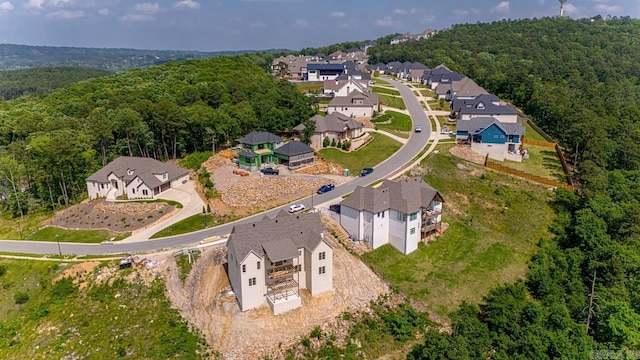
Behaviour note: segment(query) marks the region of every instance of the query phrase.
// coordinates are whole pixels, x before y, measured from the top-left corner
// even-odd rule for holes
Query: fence
[[[553,180],[530,174],[523,171],[517,170],[510,168],[504,166],[493,162],[487,159],[485,162],[485,166],[492,169],[503,172],[535,182],[542,184],[551,186],[556,187],[562,187],[567,189],[572,192],[575,188],[571,185],[570,185]]]
[[[526,117],[526,122],[537,132],[544,138],[548,141],[551,142],[555,142],[553,138],[536,125],[534,122],[527,118]],[[524,114],[520,113],[522,114],[520,115],[524,117]]]

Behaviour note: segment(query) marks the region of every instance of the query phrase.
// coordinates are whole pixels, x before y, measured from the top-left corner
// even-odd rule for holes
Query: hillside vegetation
[[[6,100],[14,99],[26,94],[46,94],[63,87],[69,85],[88,79],[109,75],[110,73],[106,71],[86,68],[73,68],[46,67],[40,68],[6,71],[0,72],[0,98]]]
[[[628,18],[596,19],[547,18],[478,24],[456,25],[428,40],[391,46],[383,45],[370,49],[371,62],[399,60],[420,61],[431,67],[442,63],[475,79],[481,86],[520,107],[541,126],[570,150],[581,188],[576,194],[559,189],[552,204],[557,216],[549,229],[556,235],[551,241],[540,241],[541,248],[531,261],[526,279],[503,285],[491,290],[479,306],[465,303],[451,315],[452,333],[429,332],[422,343],[409,354],[408,359],[470,359],[474,358],[571,359],[622,356],[640,348],[640,281],[640,187],[640,62],[640,21]]]
[[[0,104],[0,177],[8,181],[5,205],[16,217],[43,208],[54,208],[79,200],[86,190],[85,179],[109,161],[121,155],[136,156],[149,156],[160,159],[177,158],[196,151],[211,151],[213,147],[230,146],[236,139],[253,130],[265,130],[280,134],[303,122],[308,122],[311,114],[308,98],[287,81],[274,79],[262,69],[270,61],[268,56],[246,55],[167,64],[147,69],[138,69],[118,74],[80,82],[43,97],[29,96]]]

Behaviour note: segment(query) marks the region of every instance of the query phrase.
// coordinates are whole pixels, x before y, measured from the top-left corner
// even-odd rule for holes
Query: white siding
[[[371,246],[373,246],[373,229],[374,225],[373,223],[374,219],[374,215],[367,211],[362,211],[361,213],[363,229],[362,236],[362,240],[365,240]]]
[[[177,187],[185,183],[189,180],[189,175],[187,174],[183,176],[176,179],[171,182],[171,186],[172,188]]]
[[[307,287],[310,293],[314,296],[324,292],[331,291],[333,287],[333,249],[323,240],[309,256],[310,261],[307,262],[307,271],[310,275],[310,282]],[[325,258],[320,261],[319,254],[323,252],[325,253]],[[324,273],[320,275],[319,271],[321,267],[324,267]]]
[[[95,199],[100,197],[102,198],[106,197],[106,195],[110,187],[110,183],[102,183],[94,181],[87,181],[87,186],[88,196],[90,200]]]
[[[405,236],[407,231],[406,222],[398,219],[398,212],[394,210],[390,210],[389,215],[389,243],[401,252],[405,254]]]
[[[421,224],[421,212],[417,212],[415,220],[411,220],[410,214],[407,214],[406,240],[405,248],[404,253],[408,254],[416,250],[420,240],[421,228],[420,230]],[[414,234],[411,234],[411,229],[414,228]]]
[[[389,210],[385,210],[381,212],[379,217],[377,213],[374,216],[374,222],[373,239],[372,248],[375,249],[389,242]]]
[[[360,234],[360,211],[343,205],[341,205],[340,218],[340,223],[342,226],[349,234],[353,238],[359,240],[361,239]]]
[[[236,293],[242,311],[246,311],[260,306],[265,304],[265,300],[264,296],[266,293],[264,261],[253,253],[250,253],[239,265],[237,271],[239,275],[239,286],[242,290],[240,294]],[[249,286],[249,280],[256,277],[256,285]],[[257,262],[261,261],[261,267],[259,271],[257,268]],[[242,272],[242,266],[246,265],[246,272]]]

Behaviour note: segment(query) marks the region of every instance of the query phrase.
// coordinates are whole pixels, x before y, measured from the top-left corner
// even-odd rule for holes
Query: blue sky
[[[393,0],[162,0],[152,1],[96,0],[0,0],[0,42],[16,44],[62,46],[215,51],[226,50],[316,47],[344,41],[374,39],[390,33],[418,33],[427,28],[442,29],[457,23],[471,23],[497,20],[553,16],[559,13],[559,0]],[[565,16],[576,18],[604,15],[640,17],[640,0],[568,0],[565,6]]]

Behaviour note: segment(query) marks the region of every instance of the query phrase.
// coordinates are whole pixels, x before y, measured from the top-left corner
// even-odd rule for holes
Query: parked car
[[[423,130],[422,129],[421,125],[417,125],[415,128],[415,132],[418,133],[419,133]]]
[[[333,204],[329,206],[329,210],[336,213],[340,214],[341,210],[340,204]]]
[[[330,191],[334,189],[335,187],[335,185],[333,184],[328,184],[321,186],[317,191],[318,194],[322,194]]]
[[[301,204],[294,204],[289,207],[289,213],[293,213],[301,211],[305,209],[305,206]]]
[[[370,174],[375,170],[372,168],[366,167],[368,168],[363,168],[361,172],[360,171],[360,176],[365,176]]]
[[[279,175],[279,170],[275,168],[265,168],[260,170],[263,174],[268,175]]]

